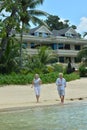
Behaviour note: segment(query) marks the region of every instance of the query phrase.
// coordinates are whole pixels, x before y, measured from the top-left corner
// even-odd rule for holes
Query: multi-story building
[[[29,53],[33,54],[37,53],[37,46],[44,46],[42,45],[50,46],[53,50],[54,51],[58,54],[58,61],[64,63],[68,61],[66,60],[71,60],[71,62],[77,62],[77,58],[76,58],[79,51],[86,45],[87,45],[87,40],[85,39],[80,38],[80,37],[76,31],[72,28],[71,27],[59,30],[55,30],[51,31],[46,27],[44,26],[40,26],[42,27],[37,27],[30,30],[29,34],[24,34],[23,36],[23,40],[26,46],[27,48],[28,46]]]

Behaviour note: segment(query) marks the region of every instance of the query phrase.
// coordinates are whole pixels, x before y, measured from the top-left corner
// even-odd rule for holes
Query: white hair
[[[59,76],[63,76],[63,73],[59,73]]]

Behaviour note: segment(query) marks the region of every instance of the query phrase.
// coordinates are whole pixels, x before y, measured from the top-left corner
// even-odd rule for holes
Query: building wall
[[[49,37],[43,37],[45,34],[41,36],[24,36],[23,40],[28,44],[27,47],[28,48],[32,49],[32,53],[33,55],[35,51],[36,54],[36,50],[37,46],[44,46],[44,45],[46,46],[50,46],[53,50],[54,51],[58,54],[58,58],[59,62],[67,62],[70,58],[71,62],[76,62],[76,58],[78,53],[83,47],[85,45],[87,45],[87,40],[81,39],[68,38],[64,37],[63,38],[61,37],[56,36],[58,37],[49,36],[51,37],[48,36]],[[46,35],[46,36],[48,35],[46,33]]]

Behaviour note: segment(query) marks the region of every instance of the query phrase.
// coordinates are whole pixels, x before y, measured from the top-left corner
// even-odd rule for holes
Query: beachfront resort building
[[[37,52],[37,47],[40,46],[44,46],[44,45],[48,47],[51,47],[54,52],[58,54],[58,62],[66,63],[67,61],[68,60],[69,60],[74,63],[78,62],[77,61],[77,58],[76,58],[79,51],[86,45],[87,45],[87,40],[80,37],[78,33],[71,27],[65,28],[66,29],[56,30],[50,31],[47,27],[43,26],[39,26],[41,27],[38,27],[31,29],[29,33],[27,34],[28,33],[23,34],[23,38],[24,46],[28,50],[30,54],[36,54]],[[18,33],[16,36],[19,37]]]

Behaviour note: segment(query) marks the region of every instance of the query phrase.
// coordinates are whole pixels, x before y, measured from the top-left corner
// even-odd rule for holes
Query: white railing
[[[78,44],[81,45],[79,44],[83,45],[87,45],[87,39],[78,39],[72,38],[60,37],[56,37],[52,36],[44,38],[45,37],[41,37],[29,35],[23,35],[23,39],[24,43],[26,40],[29,44],[31,42],[40,43],[45,43],[49,44],[52,43],[50,44],[57,43],[65,43],[74,44]],[[16,38],[20,40],[20,34],[16,34]],[[1,41],[1,37],[0,39]]]
[[[45,37],[41,37],[29,35],[23,35],[23,40],[26,41],[33,42],[37,42],[41,43],[39,42],[46,43],[69,43],[80,44],[84,44],[82,45],[86,44],[87,46],[87,39],[83,39],[79,38],[78,39],[74,38],[60,37],[57,37],[53,36],[47,37],[43,38]],[[20,39],[20,35],[18,34],[16,34],[16,38],[19,39]]]
[[[60,56],[77,56],[77,53],[80,51],[70,50],[64,50],[60,49],[62,50],[59,49],[57,50],[51,50],[56,53]],[[37,54],[38,52],[38,50],[36,49],[28,49],[30,48],[26,49],[26,52],[29,54]]]
[[[57,52],[56,53],[60,56],[77,56],[77,53],[80,51],[72,50],[65,50],[59,49],[55,51]]]

